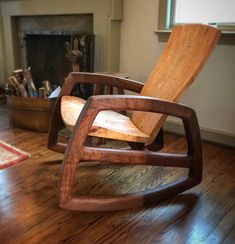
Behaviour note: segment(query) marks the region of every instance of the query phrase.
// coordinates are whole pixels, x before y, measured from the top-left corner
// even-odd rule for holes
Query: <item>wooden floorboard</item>
[[[204,169],[202,183],[196,187],[174,198],[149,207],[113,212],[80,212],[63,210],[58,207],[57,200],[57,186],[63,155],[50,151],[46,147],[47,134],[26,131],[18,129],[13,129],[9,126],[6,108],[1,105],[0,110],[0,139],[17,147],[31,154],[30,158],[10,168],[0,171],[0,243],[111,243],[235,243],[235,149],[204,143],[203,148]],[[76,191],[80,194],[113,194],[140,191],[171,181],[184,174],[184,170],[176,170],[172,168],[166,168],[146,166],[125,166],[105,164],[98,162],[84,162],[79,166],[76,187]],[[187,148],[183,137],[167,134],[165,151],[183,152]],[[126,147],[126,144],[109,142],[109,146]]]

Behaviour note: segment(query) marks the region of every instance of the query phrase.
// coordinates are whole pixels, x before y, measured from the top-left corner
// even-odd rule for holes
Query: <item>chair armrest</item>
[[[198,125],[197,117],[193,109],[182,104],[162,99],[151,97],[135,95],[98,95],[96,96],[91,96],[87,101],[82,111],[76,124],[80,124],[79,120],[87,120],[86,124],[84,124],[83,129],[87,128],[87,132],[88,132],[92,124],[95,119],[97,114],[101,111],[106,110],[132,110],[149,112],[158,113],[166,115],[169,115],[180,118],[185,124],[189,119],[196,128]],[[195,120],[195,122],[192,121]]]
[[[202,156],[202,150],[200,132],[198,122],[195,111],[193,109],[181,104],[169,101],[151,97],[131,95],[98,95],[96,96],[91,96],[87,101],[77,121],[68,145],[69,148],[84,148],[86,139],[91,127],[98,113],[104,110],[131,110],[151,112],[174,116],[180,118],[183,122],[186,134],[188,149],[187,159],[182,159],[191,161],[193,166],[190,166],[190,172],[197,175],[199,180],[201,178]],[[48,144],[50,149],[60,152],[65,152],[65,147],[62,148],[57,142],[57,145],[51,136],[51,143]],[[89,150],[85,149],[83,151],[86,155],[79,154],[79,157],[89,159],[90,155]],[[175,161],[179,160],[179,157],[175,157]],[[99,149],[101,155],[103,149]],[[76,136],[77,140],[73,140]],[[171,157],[167,159],[171,159]]]
[[[127,95],[100,95],[98,96],[93,96],[88,99],[77,121],[68,145],[68,152],[72,148],[80,148],[83,153],[79,153],[78,160],[84,159],[85,160],[93,160],[93,149],[85,146],[86,139],[92,125],[98,113],[103,110],[134,110],[151,112],[174,116],[182,119],[184,125],[188,147],[188,151],[187,156],[174,154],[153,153],[154,157],[158,157],[158,164],[165,163],[169,160],[174,161],[174,165],[178,165],[178,167],[184,166],[189,168],[189,175],[197,175],[197,180],[201,181],[202,163],[202,149],[200,133],[198,122],[195,111],[187,106],[173,102],[150,97]],[[100,156],[100,160],[106,160],[102,158],[106,149],[100,148],[96,148],[96,150]],[[133,158],[126,158],[126,163],[130,163]],[[115,158],[115,152],[109,151],[111,156]],[[133,151],[133,157],[137,152],[138,151]],[[125,154],[125,150],[119,152]],[[117,162],[120,160],[117,156],[116,160]]]
[[[183,122],[185,128],[187,139],[192,138],[193,136],[193,140],[200,144],[201,139],[200,136],[200,132],[198,122],[195,111],[191,108],[181,104],[170,101],[165,100],[151,97],[131,95],[99,95],[97,96],[93,96],[88,99],[83,109],[75,126],[75,131],[81,128],[82,134],[88,134],[91,127],[98,113],[103,110],[131,110],[151,112],[163,114],[172,116],[180,118]],[[193,148],[195,146],[191,139],[190,139],[189,144],[189,151],[191,151],[190,144]]]
[[[80,210],[95,209],[94,206],[100,210],[107,209],[117,209],[120,205],[126,207],[126,205],[132,206],[138,202],[144,203],[158,199],[164,199],[169,196],[173,196],[178,193],[186,190],[196,185],[201,181],[202,175],[202,153],[200,135],[199,129],[195,112],[190,108],[183,105],[150,97],[114,95],[104,95],[102,96],[93,96],[89,98],[80,115],[77,121],[67,147],[63,163],[63,168],[61,180],[59,184],[60,193],[59,198],[61,207],[69,209]],[[186,131],[188,146],[188,154],[180,154],[156,152],[152,152],[147,150],[134,150],[92,147],[85,145],[85,141],[95,118],[100,110],[136,110],[162,113],[178,117],[183,120]],[[100,162],[142,165],[188,168],[188,175],[171,183],[167,183],[154,190],[149,190],[142,193],[126,194],[123,196],[118,195],[114,197],[104,196],[94,197],[82,196],[76,197],[72,190],[75,180],[78,164],[83,161],[96,161]]]
[[[57,135],[59,130],[63,128],[63,122],[61,117],[60,110],[61,97],[65,95],[71,95],[73,88],[76,84],[96,84],[107,85],[119,88],[128,90],[139,93],[143,87],[143,83],[129,79],[121,78],[114,76],[107,75],[103,74],[92,73],[76,72],[71,72],[66,79],[59,96],[57,99],[51,119],[48,136],[48,143],[47,145],[49,149],[59,152],[64,153],[66,146],[58,142]]]
[[[66,79],[61,91],[61,96],[68,95],[70,95],[73,88],[76,84],[95,84],[106,85],[114,87],[120,88],[139,93],[143,87],[144,84],[140,82],[133,80],[124,78],[120,78],[116,76],[95,73],[75,72],[71,72]]]

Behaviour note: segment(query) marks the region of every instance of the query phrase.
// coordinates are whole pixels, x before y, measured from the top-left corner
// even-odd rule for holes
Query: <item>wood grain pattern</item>
[[[67,211],[59,208],[57,202],[57,187],[63,155],[47,149],[45,141],[48,136],[44,133],[31,132],[11,128],[8,121],[7,110],[0,104],[0,138],[5,141],[30,153],[33,157],[11,168],[0,171],[0,243],[12,244],[51,243],[167,243],[234,243],[235,233],[235,149],[203,143],[203,154],[204,166],[202,183],[191,190],[161,203],[147,206],[143,208],[133,209],[114,212],[77,212]],[[135,165],[118,165],[102,164],[98,162],[84,162],[79,165],[74,191],[83,194],[109,195],[142,191],[176,179],[185,174],[185,170],[153,166]],[[165,138],[165,147],[164,152],[184,153],[187,151],[185,138],[167,134]],[[113,143],[108,145],[117,148],[128,148],[124,142]]]
[[[178,26],[173,29],[171,36],[165,49],[159,61],[147,80],[141,90],[140,95],[160,98],[172,101],[176,101],[183,92],[191,85],[206,62],[218,40],[221,32],[217,29],[206,25],[194,24],[190,25]],[[135,138],[132,134],[128,135],[128,129],[123,133],[123,127],[122,125],[120,131],[113,132],[113,127],[98,126],[96,129],[95,135],[99,137],[118,139],[137,142],[139,137],[139,142],[145,142],[145,144],[151,144],[156,137],[166,118],[164,114],[148,113],[140,111],[134,111],[131,117],[131,119],[136,127],[135,130],[137,134],[148,135],[149,137],[144,140],[142,136]],[[107,84],[111,87],[117,86],[120,89],[134,88],[131,86],[139,84],[136,82],[132,82],[127,79],[114,79],[115,75],[111,76],[110,78],[96,74],[93,76],[85,74],[78,75],[75,73],[71,75],[76,82],[87,83],[95,83],[98,87]],[[65,124],[71,129],[75,125],[76,119],[74,115],[78,117],[80,113],[74,111],[72,116],[67,116],[69,112],[64,113],[65,109],[63,107],[63,115],[67,117],[64,120]],[[117,114],[113,114],[113,119],[110,115],[110,121],[106,119],[106,125],[113,123]],[[126,126],[130,125],[129,130],[133,131],[134,125],[126,118],[129,122],[124,125]],[[66,95],[69,95],[66,89],[62,88],[66,91]]]
[[[154,98],[139,96],[116,95],[93,96],[88,99],[77,121],[67,147],[63,163],[62,175],[59,186],[59,203],[60,207],[71,210],[94,211],[106,211],[136,207],[159,201],[171,197],[192,187],[200,183],[202,174],[202,154],[199,128],[195,112],[190,108],[183,105]],[[120,151],[112,149],[102,150],[96,147],[89,147],[85,146],[86,140],[97,114],[101,111],[110,109],[113,110],[134,110],[154,112],[160,113],[177,117],[182,119],[184,124],[188,146],[188,151],[186,155],[152,153],[147,150],[139,151],[122,150]],[[85,160],[98,160],[109,163],[148,164],[161,166],[184,167],[189,168],[188,175],[176,181],[161,187],[140,193],[107,197],[107,196],[98,197],[90,196],[73,195],[73,189],[79,163]]]
[[[92,84],[112,86],[122,89],[124,89],[135,92],[139,93],[143,87],[142,83],[134,80],[122,78],[116,76],[112,76],[103,74],[78,72],[74,72],[69,74],[69,75],[66,79],[66,81],[63,86],[60,95],[57,100],[52,116],[49,132],[48,139],[48,148],[57,152],[64,153],[66,146],[58,141],[58,134],[59,130],[63,128],[64,125],[61,114],[61,100],[63,96],[71,95],[72,90],[76,84]]]
[[[93,136],[105,138],[116,139],[125,141],[142,142],[144,143],[149,141],[149,136],[140,131],[133,123],[130,118],[114,111],[109,110],[107,111],[101,111],[96,117],[88,134],[89,136]],[[63,121],[67,128],[72,132],[79,116],[83,108],[86,101],[82,99],[76,97],[70,96],[63,96],[61,102],[61,113]]]
[[[11,121],[11,125],[14,127],[23,129],[36,131],[41,132],[48,132],[51,116],[56,100],[55,98],[51,98],[47,99],[43,98],[36,98],[26,97],[28,98],[13,96],[7,96],[7,103],[9,110],[9,117]]]
[[[201,182],[202,174],[202,156],[200,132],[196,115],[193,110],[180,104],[173,103],[186,88],[190,85],[204,65],[218,40],[221,32],[217,29],[209,26],[198,24],[176,26],[173,30],[171,36],[159,62],[141,90],[140,96],[111,95],[107,96],[91,96],[82,108],[80,99],[65,97],[70,94],[75,83],[91,83],[99,85],[107,85],[121,89],[139,90],[140,86],[134,81],[97,74],[73,73],[68,77],[59,97],[57,103],[52,121],[60,125],[64,116],[64,122],[73,128],[72,135],[66,148],[59,145],[56,138],[59,126],[49,132],[48,148],[66,153],[63,163],[62,174],[59,186],[59,207],[72,210],[95,211],[106,211],[136,207],[166,199],[191,188]],[[170,184],[140,193],[107,197],[79,196],[72,194],[78,166],[83,160],[99,160],[112,163],[128,163],[189,168],[188,175]],[[148,144],[152,143],[156,137],[159,130],[168,115],[182,119],[185,129],[188,147],[187,156],[154,153],[150,153],[146,146],[144,151],[139,150],[135,151],[101,150],[97,148],[91,149],[85,146],[88,135],[96,135],[100,137],[123,140]],[[135,128],[128,118],[108,110],[133,111],[132,120],[137,128]],[[62,115],[58,115],[62,105]],[[149,136],[143,137],[142,131]],[[138,146],[132,146],[133,149],[138,148]],[[75,100],[76,106],[72,105]],[[120,121],[117,126],[116,121]],[[158,97],[166,99],[162,100]]]
[[[171,34],[166,47],[163,52],[158,62],[150,75],[146,81],[144,86],[140,94],[144,96],[151,96],[169,100],[172,101],[177,101],[182,93],[191,85],[205,64],[213,50],[220,36],[220,30],[207,25],[193,24],[180,26],[174,27]],[[153,141],[166,118],[166,116],[151,113],[147,114],[138,111],[133,113],[132,120],[139,129],[145,133],[151,136]]]

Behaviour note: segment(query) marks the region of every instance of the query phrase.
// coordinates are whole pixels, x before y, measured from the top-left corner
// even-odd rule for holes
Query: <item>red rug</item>
[[[6,168],[15,164],[29,157],[29,154],[18,149],[0,140],[0,170]]]

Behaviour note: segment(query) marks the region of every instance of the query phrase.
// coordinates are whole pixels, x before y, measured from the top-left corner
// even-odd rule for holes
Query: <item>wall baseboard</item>
[[[200,128],[202,140],[205,141],[210,142],[235,148],[235,134],[231,134],[221,131],[208,128],[201,128],[203,127]],[[164,125],[164,129],[165,131],[175,133],[181,135],[185,135],[183,125],[173,121],[166,121]]]

